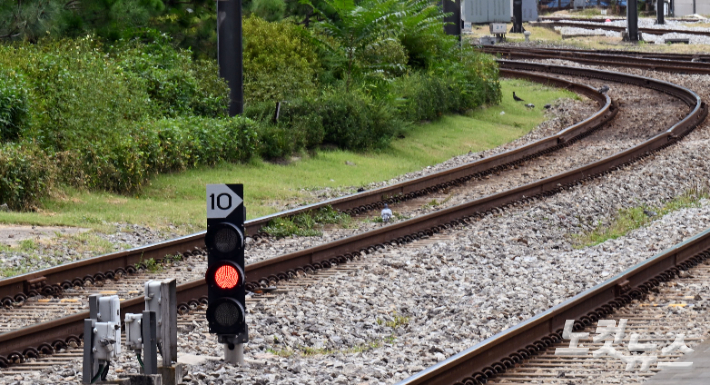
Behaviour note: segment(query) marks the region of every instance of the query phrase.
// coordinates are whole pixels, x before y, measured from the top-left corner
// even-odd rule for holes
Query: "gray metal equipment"
[[[109,370],[111,360],[116,358],[121,349],[120,318],[120,301],[118,296],[103,297],[99,294],[89,296],[90,319],[85,319],[84,326],[83,376],[82,383],[91,384],[99,380],[105,380]]]
[[[537,0],[522,0],[522,21],[524,22],[537,21],[538,15]]]
[[[476,24],[499,23],[507,23],[511,21],[511,4],[510,0],[464,0],[464,7],[463,20]]]
[[[161,367],[170,367],[177,359],[177,317],[176,294],[176,283],[175,279],[160,281],[149,281],[145,283],[145,311],[141,314],[125,314],[126,346],[135,351],[140,360],[142,349],[143,355],[142,363],[144,375],[158,374]],[[159,368],[157,362],[157,356],[159,352],[162,358],[162,364]]]
[[[168,366],[177,361],[177,314],[176,291],[176,283],[175,279],[160,281],[149,281],[145,283],[145,310],[155,312],[157,319],[157,343],[163,362],[163,366]]]
[[[656,24],[661,25],[665,24],[664,15],[664,1],[662,0],[657,0],[656,6],[657,20]]]

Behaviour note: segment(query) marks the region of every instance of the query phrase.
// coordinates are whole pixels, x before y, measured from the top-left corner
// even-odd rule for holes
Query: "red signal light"
[[[235,287],[239,282],[239,273],[236,268],[230,265],[222,265],[215,271],[214,276],[214,280],[217,286],[222,289],[231,289]]]

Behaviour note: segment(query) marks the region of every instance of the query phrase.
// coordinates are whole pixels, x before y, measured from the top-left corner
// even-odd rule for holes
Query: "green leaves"
[[[0,142],[18,139],[20,132],[27,123],[28,113],[29,109],[28,104],[26,88],[23,77],[14,71],[0,68]]]

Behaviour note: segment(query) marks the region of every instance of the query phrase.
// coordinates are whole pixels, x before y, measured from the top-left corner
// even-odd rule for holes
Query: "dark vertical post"
[[[217,15],[218,59],[220,76],[226,80],[230,88],[230,96],[229,115],[234,116],[243,112],[243,80],[242,31],[242,19],[241,0],[217,0]]]
[[[657,0],[657,7],[656,5],[657,11],[657,25],[661,25],[665,24],[664,15],[664,0]]]
[[[446,34],[456,36],[460,39],[461,35],[461,11],[460,0],[442,0],[442,6],[443,12],[451,15],[444,18],[444,23],[445,21],[444,31]]]
[[[638,17],[637,0],[627,0],[627,29],[629,36],[629,41],[634,42],[638,42]]]
[[[523,33],[522,20],[522,0],[513,0],[513,16],[514,16],[512,33]]]
[[[83,354],[82,383],[85,384],[90,384],[98,368],[98,361],[93,353],[93,332],[95,321],[95,319],[85,319],[84,322]]]
[[[152,311],[144,311],[142,314],[142,328],[143,350],[143,356],[144,374],[158,374],[157,363],[157,340],[156,313]]]

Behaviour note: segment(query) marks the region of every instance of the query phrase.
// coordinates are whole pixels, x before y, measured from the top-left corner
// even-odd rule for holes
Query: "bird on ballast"
[[[529,108],[534,108],[535,106],[534,104],[530,103],[524,105]]]
[[[388,204],[384,204],[384,207],[381,212],[381,216],[383,223],[388,223],[389,221],[392,217],[392,212],[390,208],[389,209]]]
[[[646,209],[645,210],[644,208],[643,213],[649,217],[653,217],[657,215],[657,213],[652,211],[650,211]]]
[[[515,92],[513,92],[513,97],[515,101],[524,101],[524,100],[516,96]]]
[[[607,85],[603,85],[602,87],[597,90],[601,93],[605,93],[604,94],[608,92],[610,89]]]

